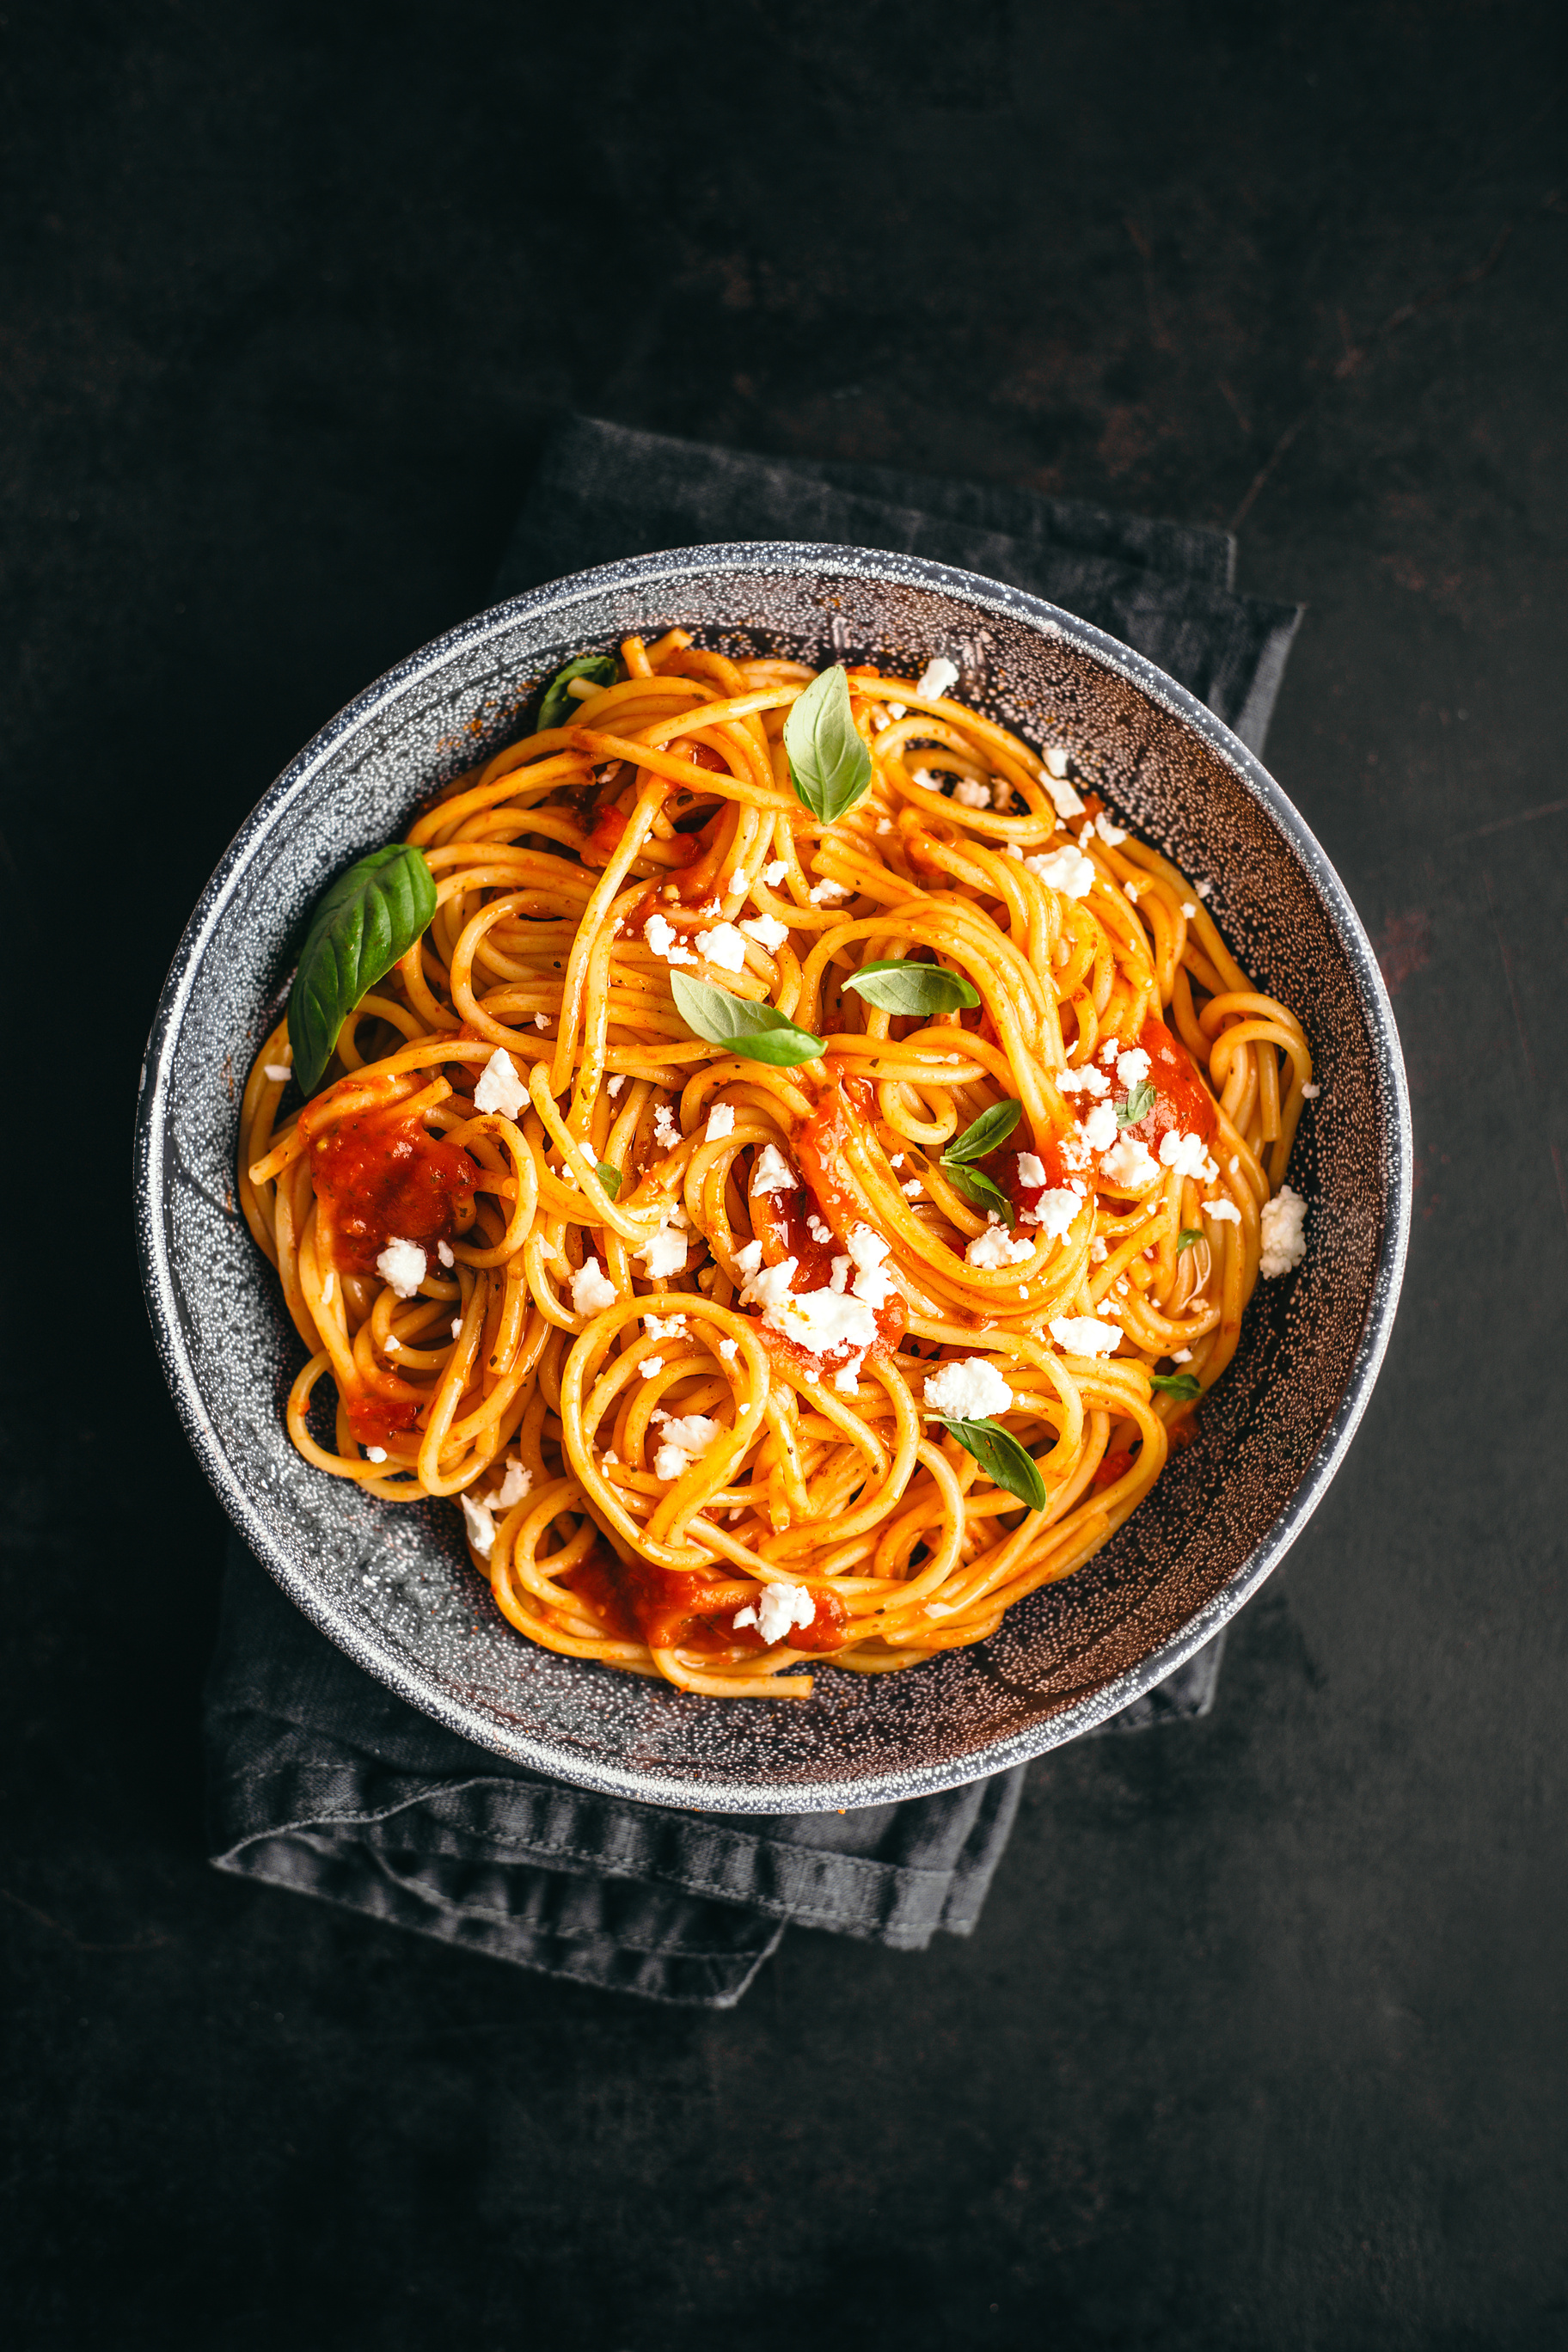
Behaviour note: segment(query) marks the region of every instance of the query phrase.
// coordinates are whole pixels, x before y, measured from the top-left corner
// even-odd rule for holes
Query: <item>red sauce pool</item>
[[[326,1210],[331,1259],[341,1271],[367,1274],[375,1271],[378,1256],[395,1236],[415,1242],[432,1254],[438,1240],[453,1240],[471,1204],[478,1169],[466,1151],[426,1132],[418,1117],[399,1119],[394,1112],[371,1108],[329,1125],[310,1145],[312,1179],[317,1196]]]
[[[733,1615],[753,1597],[748,1587],[731,1580],[718,1581],[700,1574],[671,1570],[643,1560],[623,1565],[617,1557],[595,1553],[559,1580],[590,1603],[617,1639],[645,1641],[649,1647],[681,1648],[710,1655],[746,1654],[768,1648],[755,1627],[733,1628]],[[818,1590],[815,1621],[805,1628],[793,1628],[787,1639],[792,1649],[825,1653],[845,1645],[848,1617],[837,1596]]]
[[[1196,1133],[1206,1145],[1211,1144],[1218,1122],[1212,1097],[1185,1046],[1161,1020],[1152,1015],[1145,1023],[1137,1043],[1151,1059],[1150,1079],[1156,1090],[1155,1105],[1145,1118],[1123,1131],[1144,1141],[1157,1159],[1160,1142],[1166,1132]]]

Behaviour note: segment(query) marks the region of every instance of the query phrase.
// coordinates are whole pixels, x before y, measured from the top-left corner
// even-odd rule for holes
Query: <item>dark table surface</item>
[[[1553,6],[1120,5],[748,0],[577,11],[130,0],[20,11],[2,16],[5,840],[14,866],[7,1023],[51,1039],[49,1088],[14,1086],[6,1396],[4,1912],[10,2047],[5,2305],[29,2347],[570,2345],[606,2352],[718,2346],[1529,2348],[1568,2342],[1563,1711],[1568,1102],[1559,1037],[1568,954],[1568,783],[1563,768],[1568,217],[1563,12]],[[1406,1297],[1380,1387],[1339,1482],[1283,1570],[1235,1626],[1216,1712],[1205,1723],[1045,1758],[977,1936],[913,1958],[796,1931],[739,2012],[674,2014],[550,1984],[206,1869],[195,1731],[224,1529],[161,1386],[129,1249],[128,1133],[140,1044],[181,922],[241,815],[303,739],[392,660],[483,604],[535,447],[559,404],[744,446],[963,473],[1239,529],[1241,586],[1310,601],[1268,750],[1379,941],[1411,1066],[1420,1175]]]

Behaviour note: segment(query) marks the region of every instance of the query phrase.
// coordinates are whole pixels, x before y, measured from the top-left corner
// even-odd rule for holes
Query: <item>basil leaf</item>
[[[825,823],[837,822],[864,796],[872,780],[871,756],[853,720],[847,676],[842,665],[837,665],[818,676],[791,707],[783,731],[795,790],[806,809]]]
[[[612,1202],[617,1199],[622,1182],[622,1172],[609,1163],[595,1162],[595,1172],[602,1187]]]
[[[1118,1127],[1123,1129],[1140,1123],[1153,1108],[1156,1097],[1156,1091],[1152,1082],[1145,1079],[1133,1087],[1117,1111]]]
[[[1184,1402],[1196,1398],[1202,1393],[1200,1381],[1194,1375],[1184,1373],[1174,1375],[1151,1375],[1151,1383],[1153,1388],[1166,1391]]]
[[[677,1008],[697,1035],[742,1057],[773,1066],[791,1067],[821,1055],[826,1050],[826,1041],[795,1026],[772,1005],[744,1001],[720,988],[677,971],[671,973],[671,988]]]
[[[608,654],[581,656],[565,663],[548,682],[542,700],[535,733],[570,724],[579,698],[570,696],[566,690],[568,682],[576,678],[589,678],[600,688],[616,682],[616,658]]]
[[[844,984],[877,1006],[895,1013],[912,1015],[934,1014],[979,1005],[980,994],[966,978],[940,965],[898,960],[870,961],[847,979]]]
[[[1176,1242],[1176,1253],[1178,1256],[1188,1248],[1198,1243],[1206,1241],[1206,1234],[1200,1228],[1184,1228],[1179,1232]]]
[[[974,1207],[984,1213],[995,1213],[1011,1229],[1016,1222],[1012,1202],[983,1171],[964,1165],[949,1165],[945,1156],[940,1165],[956,1190]]]
[[[969,1420],[940,1415],[934,1416],[977,1461],[994,1483],[1034,1511],[1045,1509],[1048,1496],[1036,1462],[1017,1438],[993,1420]]]
[[[982,1159],[1002,1144],[1012,1133],[1021,1117],[1022,1106],[1017,1100],[1005,1100],[985,1111],[947,1146],[942,1154],[942,1166]]]
[[[423,853],[405,843],[375,850],[352,866],[321,897],[311,918],[289,996],[288,1018],[295,1078],[307,1097],[315,1091],[348,1013],[422,935],[436,911],[437,891]]]

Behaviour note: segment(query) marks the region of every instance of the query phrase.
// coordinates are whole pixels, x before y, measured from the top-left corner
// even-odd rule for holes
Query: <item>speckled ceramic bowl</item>
[[[307,1616],[363,1666],[460,1734],[561,1780],[646,1800],[741,1812],[828,1810],[931,1792],[1011,1765],[1084,1732],[1164,1677],[1237,1612],[1288,1550],[1332,1478],[1371,1393],[1394,1312],[1408,1227],[1412,1156],[1407,1098],[1394,1020],[1369,944],[1340,883],[1300,817],[1247,751],[1191,694],[1096,629],[1017,590],[910,557],[811,544],[724,544],[643,558],[575,576],[495,608],[423,650],[363,693],[304,751],[258,804],[208,886],[183,939],[153,1028],[140,1095],[135,1171],[147,1297],[165,1372],[200,1460],[247,1541]],[[1237,1357],[1203,1411],[1201,1440],[1173,1460],[1148,1500],[1089,1567],[1015,1607],[994,1639],[890,1676],[822,1671],[808,1702],[717,1700],[538,1650],[509,1629],[468,1562],[453,1506],[390,1507],[308,1468],[286,1438],[282,1404],[303,1352],[233,1197],[237,1104],[246,1071],[286,996],[296,926],[342,865],[399,832],[431,786],[511,739],[531,688],[568,655],[679,623],[717,647],[875,659],[916,673],[939,651],[960,665],[959,697],[1035,740],[1064,740],[1120,815],[1212,887],[1211,908],[1241,962],[1304,1018],[1324,1093],[1304,1119],[1290,1174],[1311,1205],[1307,1260],[1293,1276],[1258,1286]]]

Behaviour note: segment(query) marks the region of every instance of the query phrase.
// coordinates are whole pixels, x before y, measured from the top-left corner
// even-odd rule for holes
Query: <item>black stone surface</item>
[[[1568,1097],[1557,1039],[1568,963],[1568,787],[1562,776],[1568,214],[1562,12],[1549,6],[858,5],[430,10],[139,1],[20,11],[0,27],[4,766],[10,1092],[4,1864],[8,2334],[25,2346],[579,2347],[1176,2347],[1538,2352],[1567,2339],[1563,1334],[1568,1295]],[[198,1811],[197,1687],[213,1630],[223,1526],[162,1393],[135,1288],[123,1174],[139,1045],[178,927],[241,814],[299,744],[369,677],[483,601],[548,415],[560,404],[743,446],[965,475],[1240,528],[1240,586],[1309,604],[1269,741],[1270,764],[1323,839],[1382,945],[1408,1050],[1424,1175],[1404,1313],[1372,1412],[1326,1507],[1233,1639],[1209,1720],[1045,1759],[975,1939],[911,1958],[797,1932],[733,2015],[668,2015],[533,1979],[205,1870]]]

